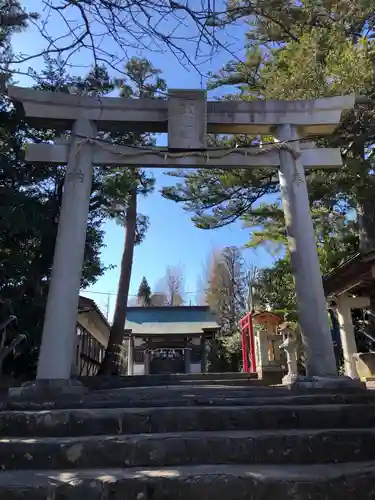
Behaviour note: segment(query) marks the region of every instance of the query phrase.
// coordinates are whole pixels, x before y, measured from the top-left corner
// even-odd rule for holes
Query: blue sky
[[[162,186],[171,185],[173,179],[163,174],[162,170],[152,169],[156,179],[156,191],[147,198],[141,198],[139,202],[140,212],[150,217],[150,227],[144,243],[135,249],[130,295],[135,295],[142,277],[146,276],[152,289],[163,276],[168,265],[179,265],[184,269],[186,300],[194,303],[197,289],[197,281],[211,252],[215,249],[231,245],[243,246],[249,240],[249,231],[242,228],[240,222],[218,230],[201,230],[194,227],[189,214],[183,210],[182,206],[162,198],[159,191]],[[84,294],[93,299],[106,312],[109,304],[109,317],[112,318],[124,239],[124,229],[110,221],[105,224],[105,247],[102,251],[102,260],[106,266],[113,265],[117,267],[106,272],[95,285],[86,290]],[[174,56],[166,51],[162,54],[145,51],[128,51],[130,56],[147,57],[154,65],[162,70],[169,88],[205,88],[205,79],[193,68],[186,67],[179,63]],[[16,36],[14,43],[15,52],[34,53],[43,48],[45,43],[33,28],[24,33]],[[269,266],[274,259],[263,250],[246,250],[243,256],[258,266]],[[218,69],[231,57],[226,50],[199,69],[204,73]],[[237,58],[243,55],[244,27],[236,27],[234,32],[228,35],[237,38],[237,47],[232,46],[231,51],[235,51]],[[28,10],[40,11],[41,0],[27,0],[24,4]],[[52,16],[49,22],[51,32],[59,32],[61,22]],[[87,62],[87,54],[76,54],[74,61],[77,66]],[[117,47],[108,40],[105,47],[109,51],[116,51]],[[43,66],[41,61],[33,60],[31,64],[35,70]],[[19,85],[29,85],[26,78],[18,77]],[[165,138],[161,137],[157,140],[159,145],[165,145]],[[74,72],[78,73],[87,71],[75,69]]]

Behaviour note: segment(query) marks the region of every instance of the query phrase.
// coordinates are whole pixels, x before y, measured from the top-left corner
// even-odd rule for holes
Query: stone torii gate
[[[58,141],[54,144],[29,144],[25,161],[32,162],[67,164],[67,169],[50,286],[48,297],[37,376],[39,380],[70,380],[77,307],[84,252],[93,166],[120,165],[127,167],[241,168],[274,167],[279,169],[279,178],[298,302],[300,323],[303,330],[308,376],[333,377],[337,374],[317,253],[304,170],[314,168],[337,168],[343,165],[339,149],[315,148],[313,144],[305,144],[298,139],[331,134],[340,122],[342,112],[354,106],[354,95],[307,101],[300,101],[206,102],[206,92],[194,90],[170,90],[168,100],[103,98],[52,93],[10,86],[8,95],[22,104],[26,116],[33,126],[72,130],[70,143]],[[97,139],[97,131],[119,131],[168,132],[168,148],[140,148],[115,146]],[[262,148],[241,148],[230,150],[207,149],[206,133],[222,133],[273,134],[279,142]]]

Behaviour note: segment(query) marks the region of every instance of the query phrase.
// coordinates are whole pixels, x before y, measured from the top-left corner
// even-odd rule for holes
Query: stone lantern
[[[298,332],[293,327],[290,322],[285,322],[279,326],[279,331],[281,335],[283,340],[279,347],[281,349],[285,350],[286,353],[287,373],[285,377],[283,377],[283,384],[289,384],[295,381],[298,377],[297,351],[298,349]]]

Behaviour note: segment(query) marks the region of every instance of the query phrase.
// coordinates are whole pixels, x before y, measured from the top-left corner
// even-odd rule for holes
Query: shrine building
[[[164,306],[160,307],[128,307],[125,331],[127,338],[128,364],[127,368],[128,375],[135,375],[169,373],[202,373],[206,371],[208,350],[210,341],[214,340],[218,331],[219,327],[214,315],[208,306]]]

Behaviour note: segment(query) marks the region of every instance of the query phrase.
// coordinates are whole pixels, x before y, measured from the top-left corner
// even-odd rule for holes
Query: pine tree
[[[251,16],[251,28],[247,35],[247,53],[244,62],[232,61],[211,78],[211,88],[234,84],[238,90],[224,98],[237,100],[272,99],[310,99],[357,92],[367,99],[344,117],[343,125],[331,137],[317,140],[317,146],[340,147],[343,154],[344,167],[337,171],[314,171],[306,174],[322,272],[326,272],[337,265],[358,249],[359,239],[363,252],[375,246],[375,206],[373,195],[375,187],[373,142],[374,138],[375,91],[374,66],[374,17],[373,2],[360,0],[350,1],[342,0],[317,2],[310,0],[288,3],[278,0],[269,2],[240,0],[229,4],[227,13],[220,23]],[[220,227],[239,220],[250,230],[249,246],[270,245],[273,251],[282,249],[286,241],[285,226],[280,198],[277,171],[254,169],[230,171],[219,170],[181,170],[170,174],[178,179],[177,185],[163,189],[163,196],[182,204],[189,211],[196,226],[205,229]],[[274,270],[282,278],[288,268],[286,256]],[[240,137],[243,143],[256,143],[257,139],[252,137]],[[292,304],[294,300],[290,295],[284,302]],[[234,138],[225,138],[227,144],[233,144]],[[264,204],[254,206],[259,200]]]
[[[151,304],[151,296],[152,294],[151,289],[146,278],[147,277],[143,277],[138,290],[137,297],[137,304],[144,307],[145,306],[150,306]]]
[[[232,61],[216,75],[212,75],[211,86],[216,87],[228,84],[236,85],[238,90],[226,98],[250,100],[261,98],[287,99],[314,98],[349,93],[355,91],[371,98],[375,94],[373,64],[374,51],[373,8],[372,2],[359,0],[351,2],[343,1],[304,1],[286,6],[284,2],[277,0],[270,2],[256,0],[252,2],[237,2],[228,8],[228,16],[232,18],[254,15],[248,35],[247,56],[244,62]],[[313,206],[330,210],[339,205],[342,211],[356,210],[362,223],[364,239],[375,242],[374,206],[372,193],[375,187],[375,179],[372,173],[373,161],[372,144],[374,137],[373,126],[374,104],[358,105],[354,112],[348,114],[342,126],[331,139],[318,143],[341,147],[344,154],[344,168],[337,172],[316,171],[308,174],[309,193]],[[197,227],[208,229],[223,226],[250,216],[255,220],[257,215],[253,205],[267,195],[278,195],[279,189],[277,172],[270,169],[251,169],[235,171],[198,169],[193,171],[181,169],[170,174],[180,180],[174,187],[163,188],[163,196],[183,204],[192,214],[192,218]],[[241,137],[241,141],[249,143],[256,141],[251,137]],[[234,139],[228,138],[226,144],[233,144]]]
[[[133,169],[124,169],[116,175],[106,181],[105,190],[115,209],[108,213],[125,227],[125,240],[121,263],[115,310],[105,357],[97,375],[108,374],[115,375],[119,373],[121,361],[121,348],[123,341],[129,292],[135,245],[142,242],[148,227],[148,217],[138,213],[138,195],[147,195],[153,191],[155,182],[153,176],[138,168]],[[166,84],[160,76],[160,70],[156,69],[148,60],[133,57],[127,64],[125,69],[127,77],[125,81],[121,83],[121,96],[126,97],[142,98],[155,96],[159,90],[165,90]],[[129,138],[132,139],[132,144],[152,145],[155,141],[151,134],[136,134],[129,137],[115,136],[110,137],[115,144],[129,144]],[[119,185],[124,188],[119,190]]]
[[[39,16],[35,13],[27,12],[23,10],[19,1],[17,0],[0,0],[0,92],[3,93],[11,76],[11,70],[10,63],[13,58],[13,54],[11,42],[14,34],[22,31],[27,28],[28,22],[30,20],[36,20]]]

